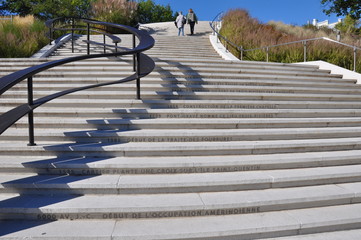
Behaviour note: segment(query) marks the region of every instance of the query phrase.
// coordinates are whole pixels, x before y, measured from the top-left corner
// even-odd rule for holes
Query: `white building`
[[[337,24],[343,21],[342,20],[340,17],[337,22],[331,23],[329,23],[329,20],[321,21],[323,22],[318,22],[318,20],[317,19],[313,19],[312,24],[312,25],[318,27],[316,28],[325,27],[332,29],[334,29],[336,25]]]

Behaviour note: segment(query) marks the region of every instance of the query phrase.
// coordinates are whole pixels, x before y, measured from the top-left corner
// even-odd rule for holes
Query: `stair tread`
[[[59,189],[77,189],[90,190],[96,193],[98,189],[111,193],[119,193],[124,194],[131,193],[160,193],[165,192],[169,193],[173,191],[201,192],[201,188],[205,191],[226,191],[230,189],[237,190],[263,189],[285,187],[307,186],[314,185],[353,182],[361,180],[361,165],[351,165],[349,166],[334,166],[318,168],[271,170],[239,172],[207,173],[168,174],[130,175],[111,175],[77,176],[63,175],[59,176],[49,175],[38,175],[24,174],[23,178],[21,174],[17,174],[18,178],[16,178],[12,175],[4,174],[0,177],[3,188],[39,189],[44,188],[51,191]]]
[[[162,219],[111,220],[97,221],[88,220],[76,221],[55,221],[51,222],[37,221],[18,221],[15,226],[12,221],[2,221],[1,225],[5,227],[0,230],[5,237],[21,238],[22,237],[35,236],[39,238],[46,238],[63,236],[61,238],[75,238],[99,239],[100,237],[128,239],[158,239],[183,238],[212,237],[218,239],[240,235],[245,239],[251,239],[269,236],[277,237],[308,233],[319,233],[321,230],[332,231],[342,230],[334,224],[344,225],[350,223],[349,229],[354,229],[360,222],[359,214],[360,208],[360,204],[353,204],[342,206],[317,208],[241,215],[215,216],[186,218]]]
[[[163,157],[95,157],[56,157],[50,158],[35,156],[2,156],[1,168],[27,168],[31,169],[38,168],[46,168],[50,171],[59,169],[60,173],[73,170],[81,169],[83,174],[101,173],[102,174],[157,174],[194,173],[199,173],[212,171],[216,172],[251,171],[274,169],[299,168],[306,167],[319,167],[337,165],[358,164],[360,161],[360,156],[361,150],[352,150],[350,151],[316,152],[302,153],[295,153],[247,155],[243,155],[242,157],[229,155],[199,156],[186,157],[182,156],[177,157],[173,156]],[[97,169],[94,173],[91,169]],[[107,169],[102,171],[98,169]]]
[[[272,210],[280,210],[286,206],[291,205],[293,209],[303,206],[307,207],[324,206],[331,204],[348,204],[354,201],[360,201],[361,191],[359,183],[346,183],[348,184],[315,186],[305,187],[261,190],[239,191],[216,193],[209,192],[201,193],[134,194],[132,195],[113,195],[110,197],[107,195],[89,195],[77,196],[55,195],[45,198],[41,195],[22,195],[18,196],[10,195],[0,203],[0,213],[5,214],[13,213],[16,214],[58,214],[58,219],[60,214],[77,214],[81,211],[82,215],[93,214],[105,214],[106,216],[98,216],[99,219],[106,218],[112,219],[111,215],[123,213],[124,218],[150,218],[154,214],[159,215],[159,212],[183,212],[184,214],[190,211],[203,211],[202,216],[209,215],[217,215],[209,210],[229,209],[232,210],[236,209],[243,210],[247,213],[266,212]],[[173,217],[163,213],[161,217]],[[236,213],[230,211],[227,215]],[[141,213],[134,216],[132,213]]]

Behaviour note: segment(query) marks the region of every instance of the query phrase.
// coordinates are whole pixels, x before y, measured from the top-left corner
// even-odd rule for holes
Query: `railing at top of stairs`
[[[224,42],[226,50],[228,51],[229,47],[233,47],[239,54],[239,58],[242,62],[244,55],[244,53],[247,52],[259,50],[263,50],[266,51],[266,62],[269,62],[269,50],[272,48],[295,44],[303,44],[303,59],[305,63],[307,60],[307,43],[310,42],[323,40],[337,44],[353,49],[353,71],[357,71],[356,70],[357,50],[361,50],[361,48],[351,45],[347,44],[325,37],[313,38],[290,42],[261,47],[257,48],[249,49],[244,49],[243,47],[236,44],[231,41],[226,37],[221,34],[220,35],[221,21],[223,13],[224,12],[220,12],[210,23],[210,25],[213,31],[213,34],[217,34],[217,41],[221,38]]]
[[[0,95],[10,89],[17,84],[27,79],[28,102],[18,106],[0,115],[0,135],[11,126],[24,116],[28,114],[29,138],[29,146],[36,145],[34,139],[34,129],[33,110],[38,107],[52,100],[68,94],[97,87],[128,82],[131,81],[136,81],[137,91],[137,98],[140,99],[140,79],[153,71],[155,64],[153,60],[141,52],[143,52],[153,47],[155,43],[154,39],[146,32],[128,26],[88,19],[78,18],[65,18],[58,18],[47,22],[46,25],[49,27],[50,39],[53,35],[54,31],[70,31],[73,37],[75,31],[87,31],[87,55],[76,56],[48,62],[21,70],[0,78]],[[81,60],[108,57],[124,56],[125,55],[133,55],[133,66],[134,74],[122,79],[103,83],[90,85],[74,88],[59,92],[33,100],[33,78],[36,74],[60,65]],[[110,28],[120,30],[133,35],[133,48],[119,47],[120,38],[105,30],[103,28]],[[114,45],[111,45],[99,42],[91,41],[90,38],[92,32],[99,34],[103,34],[104,38],[107,37],[111,38]],[[92,44],[104,46],[104,53],[90,54],[90,45]],[[71,24],[60,27],[55,23],[60,20]],[[86,27],[82,29],[81,25],[74,25],[75,20],[82,22]],[[110,47],[115,50],[110,52],[106,52]],[[138,38],[138,46],[136,44]]]

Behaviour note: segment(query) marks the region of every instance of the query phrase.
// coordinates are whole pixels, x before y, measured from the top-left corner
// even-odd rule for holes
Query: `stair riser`
[[[192,72],[185,72],[181,73],[177,72],[154,71],[148,75],[148,77],[167,78],[171,76],[174,78],[214,78],[233,79],[237,80],[241,78],[242,79],[251,79],[258,80],[262,79],[277,80],[289,80],[298,81],[305,82],[303,81],[322,82],[345,83],[350,82],[354,82],[353,80],[349,81],[344,80],[339,78],[331,78],[330,76],[320,77],[322,76],[310,77],[306,76],[302,77],[290,75],[262,74],[264,75],[259,74],[257,75],[245,73],[243,74],[217,73],[210,73],[200,72],[196,73]],[[39,78],[48,78],[54,77],[63,78],[84,77],[84,76],[104,78],[105,77],[119,78],[119,79],[127,77],[135,73],[130,70],[126,72],[122,71],[120,72],[116,72],[98,71],[93,73],[89,72],[54,72],[43,72],[36,75],[34,79]]]
[[[302,71],[284,71],[273,72],[272,70],[258,69],[247,69],[231,68],[231,66],[225,67],[219,67],[216,65],[209,67],[192,67],[178,66],[174,67],[164,66],[157,66],[154,70],[155,73],[165,73],[165,70],[169,75],[180,74],[194,74],[195,71],[198,75],[209,74],[221,74],[221,73],[238,75],[239,74],[259,74],[276,75],[295,76],[299,77],[302,76],[306,77],[331,78],[340,79],[340,76],[336,75],[331,75],[326,73],[318,72],[313,72],[309,73]],[[120,74],[125,71],[132,71],[132,66],[126,66],[122,64],[111,66],[78,66],[74,67],[70,66],[64,67],[57,67],[54,71],[61,71],[65,75],[70,74],[74,74],[78,72],[83,72],[88,71],[88,75],[92,73],[96,74],[100,72],[108,74],[113,72],[114,73]],[[20,67],[16,68],[1,68],[0,66],[0,71],[5,75],[22,69]],[[50,69],[47,73],[50,74],[54,72]],[[41,76],[46,73],[40,73],[37,75]]]
[[[274,123],[275,122],[269,123],[228,123],[230,124],[224,123],[178,123],[164,123],[160,124],[154,123],[116,123],[112,124],[104,123],[88,120],[88,123],[86,125],[87,119],[84,119],[84,123],[69,123],[59,123],[51,122],[50,120],[46,123],[41,123],[35,124],[35,129],[57,129],[62,128],[68,132],[72,129],[85,130],[95,129],[100,130],[129,130],[152,129],[236,129],[259,128],[296,128],[319,127],[355,127],[361,125],[361,121],[345,122],[307,122],[291,123],[287,123],[287,126],[284,122]],[[25,122],[19,122],[16,124],[16,128],[21,129],[28,129],[28,123],[24,121]],[[39,119],[36,120],[40,123]]]
[[[45,117],[56,118],[61,116],[65,118],[74,118],[78,117],[83,118],[94,118],[105,119],[109,118],[114,119],[114,118],[127,119],[138,119],[171,118],[216,118],[218,119],[229,118],[293,118],[323,117],[361,117],[361,112],[331,112],[317,112],[317,110],[314,112],[291,112],[293,113],[281,112],[280,113],[274,112],[265,113],[259,112],[237,113],[217,113],[213,111],[214,113],[201,112],[177,113],[158,113],[160,112],[138,114],[126,113],[113,113],[91,112],[68,113],[52,112],[53,113],[36,112],[34,116]]]
[[[183,84],[187,86],[201,84],[205,86],[209,85],[232,86],[282,86],[286,87],[288,86],[309,87],[311,83],[314,87],[325,88],[346,88],[350,89],[355,87],[354,80],[343,80],[338,82],[324,81],[323,82],[317,81],[312,81],[312,79],[300,81],[295,81],[291,79],[278,80],[274,79],[266,78],[260,80],[247,78],[235,79],[229,79],[223,78],[219,79],[215,78],[188,78],[186,79],[182,77],[170,77],[168,76],[160,79],[158,78],[145,77],[141,79],[141,83],[156,84]],[[111,81],[118,80],[118,78],[106,77],[96,77],[90,76],[86,77],[82,76],[68,78],[66,77],[55,78],[57,77],[50,77],[44,78],[38,77],[34,78],[34,86],[45,84],[53,85],[56,84],[63,84],[66,82],[72,84],[76,84],[81,85],[99,83]],[[15,90],[17,87],[15,85]]]
[[[361,164],[361,158],[355,158],[341,159],[325,159],[320,162],[313,161],[311,160],[303,162],[292,162],[292,161],[277,163],[254,162],[253,164],[244,164],[234,165],[225,163],[221,164],[204,164],[200,167],[188,166],[185,163],[183,167],[171,167],[171,166],[164,168],[152,166],[154,165],[145,166],[122,168],[118,168],[114,166],[92,167],[73,164],[74,166],[63,164],[53,164],[57,167],[51,166],[45,166],[42,164],[32,164],[24,168],[2,168],[0,172],[6,173],[10,172],[17,173],[35,173],[43,175],[64,175],[64,174],[76,176],[110,175],[127,174],[135,175],[152,174],[156,175],[171,174],[200,173],[211,173],[234,172],[241,172],[258,171],[282,169],[307,168],[333,166],[341,166],[357,164]]]
[[[278,180],[274,181],[271,177],[250,181],[242,182],[242,180],[229,182],[230,181],[213,183],[211,180],[207,183],[203,183],[202,186],[195,184],[184,184],[182,183],[170,186],[166,183],[158,184],[158,186],[143,184],[133,186],[129,186],[121,183],[117,186],[113,184],[96,184],[96,186],[84,185],[86,186],[70,186],[66,183],[62,184],[56,184],[56,186],[52,186],[48,184],[36,183],[25,183],[27,184],[7,182],[2,184],[4,188],[0,188],[0,193],[13,193],[45,195],[53,194],[56,195],[85,195],[90,194],[94,195],[149,194],[185,193],[198,193],[239,191],[260,190],[282,188],[301,187],[334,184],[351,183],[361,181],[361,173],[355,173],[352,175],[347,176],[333,174],[335,175],[318,176],[317,178],[287,180]],[[346,203],[351,203],[351,201],[347,199]],[[361,199],[358,198],[357,202],[361,202]],[[21,179],[25,181],[27,179]]]
[[[361,90],[353,90],[345,89],[345,90],[334,88],[335,89],[313,88],[304,88],[296,89],[298,88],[287,89],[284,87],[249,87],[235,86],[231,87],[223,86],[200,85],[168,84],[157,85],[153,84],[142,83],[140,88],[144,91],[162,91],[166,90],[172,92],[227,92],[250,93],[294,93],[303,94],[307,93],[318,94],[360,94]],[[129,91],[135,91],[136,89],[135,84],[128,85],[120,84],[120,85],[98,88],[93,89],[92,92],[105,92],[107,91],[110,95],[114,92]],[[59,86],[49,85],[43,86],[39,85],[34,87],[38,90],[34,93],[38,93],[40,94],[42,90],[47,93],[50,91],[63,91],[69,89],[69,86]],[[20,93],[27,91],[27,87],[18,86],[18,87],[12,89],[14,95]],[[78,85],[78,87],[85,86],[83,85]]]
[[[292,101],[269,101],[262,103],[258,101],[237,101],[226,103],[223,101],[217,101],[213,103],[209,101],[189,101],[189,103],[176,103],[167,101],[157,100],[152,101],[143,99],[144,103],[135,101],[129,101],[117,99],[88,99],[86,102],[81,100],[77,101],[75,99],[71,100],[61,99],[47,103],[46,107],[60,108],[62,107],[67,108],[71,107],[72,108],[76,107],[83,108],[117,108],[121,107],[126,108],[141,108],[162,109],[237,109],[347,109],[361,109],[361,103],[355,102],[332,102],[328,101],[322,102],[306,102],[308,103]],[[14,99],[6,98],[0,98],[1,106],[10,108],[26,103],[26,98],[22,99],[18,98]],[[0,109],[0,113],[7,111],[4,108]]]
[[[278,153],[306,152],[329,151],[356,150],[361,148],[359,141],[347,141],[336,144],[332,142],[329,143],[325,140],[324,142],[320,142],[317,144],[312,141],[311,143],[301,141],[300,143],[290,141],[288,146],[276,143],[265,147],[262,141],[260,146],[255,141],[255,145],[245,146],[240,142],[240,146],[232,144],[215,147],[201,145],[199,146],[192,146],[192,144],[180,143],[181,146],[173,145],[163,148],[163,144],[160,143],[150,149],[141,149],[141,146],[130,148],[118,144],[114,150],[113,144],[95,144],[83,146],[78,144],[69,145],[69,147],[51,146],[44,147],[45,151],[42,147],[25,147],[21,149],[10,149],[12,148],[1,149],[1,155],[8,156],[12,156],[16,155],[23,156],[47,156],[80,157],[84,156],[93,157],[136,157],[159,156],[206,156],[229,155],[271,154]]]
[[[80,134],[68,132],[57,135],[54,134],[50,136],[43,134],[37,134],[37,138],[41,139],[41,141],[72,141],[78,143],[102,143],[107,144],[118,143],[139,142],[143,143],[160,142],[219,142],[246,141],[277,140],[307,139],[344,138],[361,137],[361,132],[356,131],[334,132],[322,132],[318,133],[306,132],[305,133],[288,131],[283,133],[266,133],[252,134],[240,133],[240,135],[232,134],[229,135],[225,133],[223,134],[206,135],[184,134],[184,136],[173,135],[159,136],[154,135],[142,136],[121,136],[123,133],[114,133],[114,136],[101,136],[101,134],[94,133],[90,130]],[[0,138],[5,141],[27,141],[28,137],[28,133],[24,132],[23,135],[11,136],[5,134]],[[124,135],[128,135],[125,132]]]
[[[177,100],[192,100],[196,99],[203,100],[258,100],[280,101],[282,100],[299,101],[361,101],[361,95],[332,95],[302,94],[278,93],[251,93],[237,94],[233,92],[225,96],[221,94],[221,92],[189,92],[170,92],[167,91],[163,92],[141,92],[141,98],[146,99],[154,99]],[[118,93],[106,94],[88,93],[90,94],[84,93],[81,95],[68,95],[61,97],[64,99],[136,99],[136,91],[119,91]],[[15,94],[17,95],[7,94],[3,99],[19,97],[21,95],[25,98],[25,94]],[[45,94],[35,93],[33,98],[38,98],[46,96]]]
[[[348,204],[352,202],[357,203],[361,202],[361,199],[355,199],[351,197],[344,196],[339,196],[334,199],[314,200],[310,199],[306,202],[302,201],[287,203],[287,201],[274,203],[268,203],[265,201],[258,205],[254,205],[251,203],[246,205],[235,205],[230,208],[219,208],[204,206],[193,207],[192,209],[184,210],[180,209],[176,211],[169,209],[154,211],[140,211],[126,212],[115,209],[93,212],[89,209],[85,209],[79,213],[78,211],[75,212],[70,209],[69,210],[65,209],[60,212],[56,210],[43,210],[31,209],[24,213],[23,213],[22,209],[14,209],[5,213],[0,213],[0,219],[13,220],[23,219],[30,220],[48,220],[52,221],[61,220],[80,220],[84,219],[105,220],[114,219],[112,220],[129,219],[171,218],[188,217],[225,216],[225,215],[242,214],[249,214],[276,211],[288,210],[304,208],[321,207],[336,205]]]

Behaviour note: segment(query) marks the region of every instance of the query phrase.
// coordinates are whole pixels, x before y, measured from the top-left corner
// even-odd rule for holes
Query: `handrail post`
[[[137,74],[136,84],[137,88],[137,99],[139,100],[141,99],[140,90],[140,76],[139,78],[140,74],[140,53],[137,53],[136,56],[137,62],[136,60],[137,64],[137,70],[136,68]]]
[[[136,54],[133,54],[133,70],[134,72],[137,71],[137,63]],[[133,49],[135,48],[136,44],[136,37],[133,33],[132,37],[133,35]]]
[[[106,45],[105,47],[106,42],[106,38],[105,34],[103,34],[103,38],[104,50],[103,48],[104,52],[105,54],[106,52]]]
[[[357,50],[355,46],[353,51],[354,53],[354,65],[353,63],[354,67],[353,65],[353,71],[356,72],[356,62]]]
[[[28,146],[35,146],[34,133],[34,121],[33,110],[31,110],[28,114],[28,123],[29,137],[29,141]],[[29,77],[27,81],[28,93],[28,104],[30,108],[33,104],[33,78],[31,77]]]
[[[53,30],[53,27],[54,23],[51,23],[51,27],[49,29],[49,42],[50,40],[49,45],[52,45],[53,32],[52,28]]]
[[[74,53],[74,25],[75,27],[74,20],[76,19],[72,18],[71,22],[72,20],[72,30],[71,34],[72,44],[72,53]]]
[[[239,60],[243,61],[244,54],[244,50],[242,46],[241,49],[241,59]]]
[[[90,25],[91,24],[87,23],[87,55],[90,55]]]
[[[269,62],[269,47],[266,47],[266,62]]]
[[[304,50],[304,62],[308,61],[307,60],[307,41],[305,41],[303,42]]]

